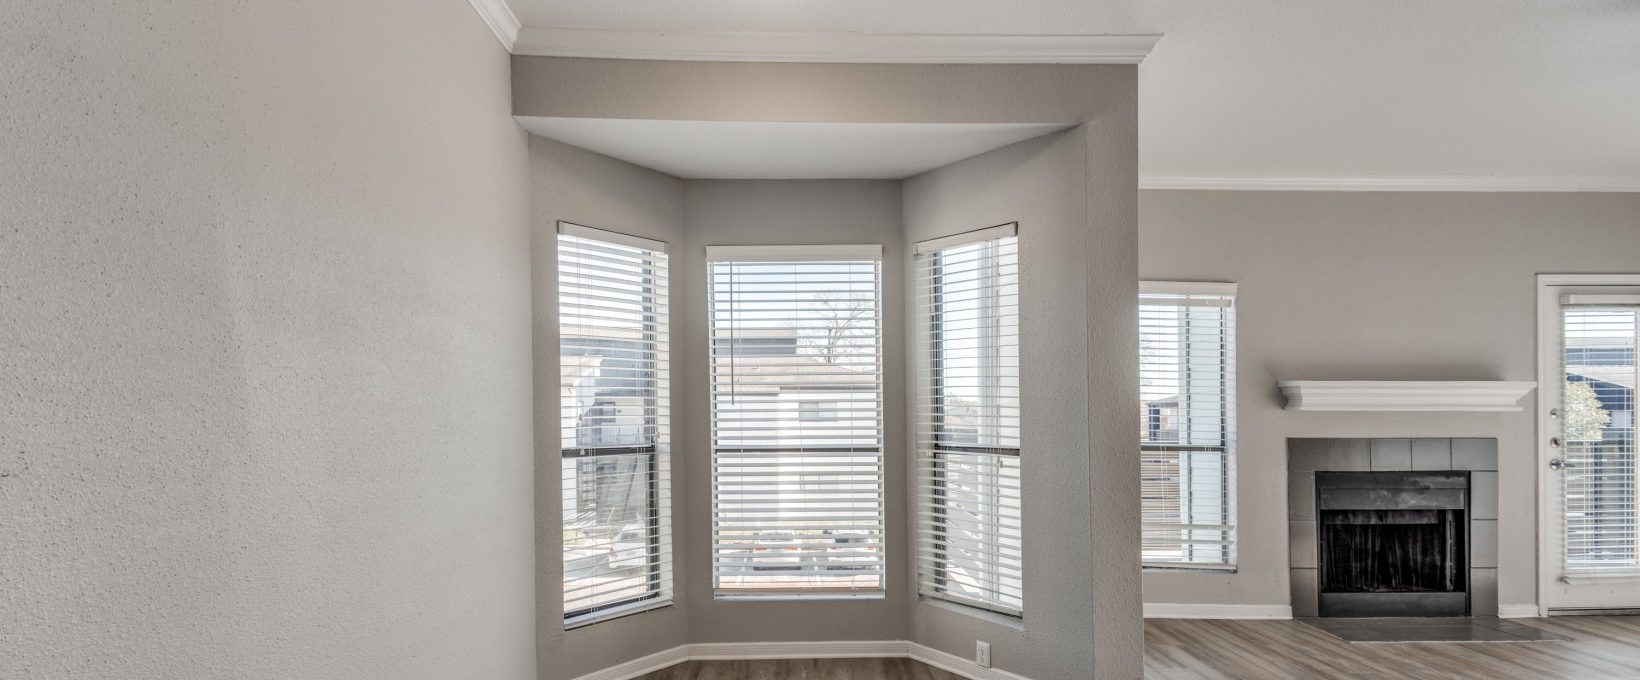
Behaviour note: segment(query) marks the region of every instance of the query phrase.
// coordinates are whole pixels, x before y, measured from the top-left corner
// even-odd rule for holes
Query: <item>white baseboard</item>
[[[1539,607],[1534,604],[1500,604],[1498,610],[1498,618],[1532,618],[1540,616]]]
[[[980,667],[971,660],[960,657],[916,643],[906,642],[907,656],[912,659],[974,680],[1028,680],[1023,676],[1002,669]]]
[[[1153,603],[1144,603],[1142,615],[1146,618],[1204,619],[1292,619],[1292,607],[1285,605],[1241,605],[1207,604]]]
[[[699,643],[688,645],[688,659],[693,660],[729,660],[819,658],[875,658],[907,656],[907,643],[903,641],[798,641],[790,642],[708,643]]]
[[[795,642],[705,643],[679,646],[581,676],[574,680],[630,680],[689,660],[744,660],[767,659],[841,658],[909,658],[973,680],[1029,680],[1023,676],[995,668],[984,668],[967,659],[907,641],[801,641]]]
[[[690,660],[688,645],[682,645],[580,676],[577,680],[629,680]]]

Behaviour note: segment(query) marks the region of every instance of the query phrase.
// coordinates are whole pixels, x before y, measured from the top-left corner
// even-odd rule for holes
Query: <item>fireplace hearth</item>
[[[1318,614],[1324,617],[1403,617],[1466,616],[1469,612],[1468,575],[1468,519],[1469,473],[1448,472],[1317,472],[1315,477],[1318,524]]]

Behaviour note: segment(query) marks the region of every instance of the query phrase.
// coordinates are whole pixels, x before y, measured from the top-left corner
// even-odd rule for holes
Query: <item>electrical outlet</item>
[[[984,641],[976,641],[976,646],[975,661],[978,666],[987,668],[991,667],[991,647],[989,643]]]

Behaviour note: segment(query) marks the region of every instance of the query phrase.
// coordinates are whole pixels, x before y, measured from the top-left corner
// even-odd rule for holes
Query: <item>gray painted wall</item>
[[[1098,119],[1106,109],[1130,104],[1127,94],[1134,88],[1135,67],[1107,65],[932,64],[829,64],[655,61],[514,56],[514,114],[524,116],[721,121],[878,123],[1073,123]]]
[[[1285,478],[1285,439],[1292,437],[1497,437],[1502,510],[1499,519],[1499,602],[1505,606],[1536,602],[1534,392],[1522,413],[1396,414],[1286,412],[1274,382],[1287,379],[1535,380],[1535,273],[1640,272],[1640,196],[1627,194],[1293,193],[1148,191],[1141,193],[1140,267],[1143,278],[1238,282],[1238,391],[1240,572],[1235,574],[1145,574],[1145,602],[1285,605],[1288,601],[1285,493],[1263,493]]]
[[[1011,146],[906,180],[906,240],[910,243],[1017,220],[1020,237],[1023,435],[1021,443],[1024,528],[1024,619],[1019,623],[930,600],[917,601],[911,609],[910,640],[970,659],[975,639],[992,642],[994,665],[1030,678],[1139,677],[1140,628],[1137,589],[1137,460],[1107,460],[1107,452],[1123,450],[1132,430],[1089,416],[1091,412],[1116,412],[1137,386],[1136,354],[1136,314],[1130,300],[1136,293],[1134,199],[1094,202],[1089,188],[1103,170],[1090,168],[1089,152],[1100,132],[1085,126]],[[1126,592],[1095,596],[1098,579],[1120,581],[1125,567]],[[1116,507],[1107,516],[1094,508]]]
[[[673,606],[566,631],[563,626],[561,457],[560,380],[557,303],[557,224],[560,220],[670,243],[674,278],[683,234],[683,182],[675,178],[559,142],[531,136],[530,143],[535,314],[535,376],[536,488],[541,491],[536,501],[538,614],[536,622],[540,678],[547,680],[569,679],[688,642],[687,611],[681,595],[676,593]],[[676,457],[672,467],[674,577],[677,584],[687,583],[682,506],[682,481]],[[688,308],[679,305],[675,278],[671,290],[674,329]],[[674,330],[671,366],[680,366],[684,358]],[[673,413],[674,441],[678,441],[678,414]],[[675,401],[679,385],[675,378],[671,384]]]
[[[906,467],[905,410],[905,346],[903,328],[903,272],[900,182],[889,180],[753,181],[694,180],[685,182],[684,205],[687,227],[683,245],[673,259],[674,341],[679,352],[675,367],[675,430],[679,444],[674,472],[683,477],[684,533],[697,538],[685,558],[690,642],[829,640],[904,640],[908,586],[905,569],[908,543],[905,499],[893,490],[906,488]],[[774,245],[778,244],[882,244],[884,248],[883,291],[883,345],[885,424],[885,509],[887,521],[887,598],[874,600],[715,601],[711,575],[711,517],[708,344],[705,251],[707,245]]]
[[[0,28],[0,135],[6,139],[0,179],[0,473],[0,673],[5,678],[533,678],[533,518],[530,399],[530,306],[525,135],[509,120],[509,59],[467,2],[268,2],[8,3]]]
[[[1139,569],[1140,529],[1139,462],[1131,446],[1133,431],[1132,410],[1124,414],[1121,406],[1138,403],[1139,390],[1137,298],[1138,260],[1138,75],[1136,69],[1112,72],[1113,84],[1100,94],[1099,104],[1085,120],[1087,229],[1091,232],[1083,251],[1088,266],[1087,287],[1088,398],[1086,416],[1092,471],[1089,488],[1092,505],[1094,554],[1091,566],[1095,604],[1094,671],[1098,678],[1141,678],[1143,673],[1142,583]]]

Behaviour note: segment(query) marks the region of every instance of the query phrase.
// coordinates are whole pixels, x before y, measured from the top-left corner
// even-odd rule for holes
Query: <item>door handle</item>
[[[1549,461],[1549,467],[1553,470],[1557,471],[1562,470],[1565,466],[1562,460],[1558,458],[1556,458]]]

